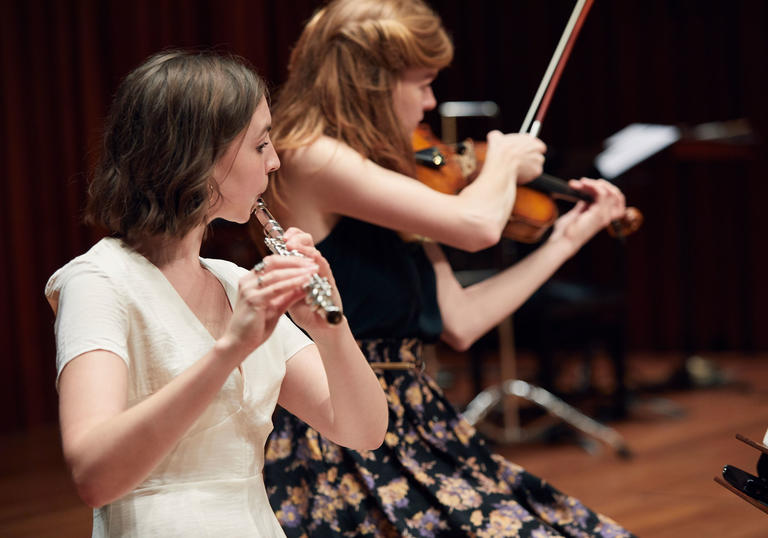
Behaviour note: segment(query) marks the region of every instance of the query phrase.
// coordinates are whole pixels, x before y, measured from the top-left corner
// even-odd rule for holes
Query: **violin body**
[[[428,125],[422,123],[412,136],[412,145],[415,152],[417,164],[417,179],[434,190],[448,194],[456,194],[473,180],[478,174],[485,159],[486,143],[468,140],[461,143],[454,149],[440,141],[432,132]],[[558,209],[553,199],[548,195],[524,185],[519,185],[511,216],[503,232],[503,236],[520,242],[533,243],[538,242],[558,217]]]
[[[550,228],[559,215],[557,207],[552,198],[545,194],[531,188],[521,185],[517,187],[517,192],[512,214],[503,231],[502,235],[507,238],[526,243],[535,243],[540,241],[545,232]]]
[[[476,178],[485,160],[487,143],[467,140],[456,145],[456,150],[439,140],[427,124],[421,124],[411,137],[417,164],[417,179],[433,189],[448,194],[455,194]],[[526,243],[537,243],[560,215],[554,198],[575,202],[579,200],[591,202],[590,197],[573,189],[562,179],[544,174],[531,182],[530,186],[518,185],[514,206],[509,220],[502,233],[503,237]],[[628,207],[623,217],[611,223],[607,230],[612,236],[622,238],[638,230],[643,220],[643,215],[635,207]]]

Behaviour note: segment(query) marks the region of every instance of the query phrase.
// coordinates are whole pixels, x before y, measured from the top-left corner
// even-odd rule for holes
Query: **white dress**
[[[311,341],[284,316],[269,339],[244,360],[241,371],[233,371],[213,402],[167,456],[138,487],[124,497],[94,511],[93,537],[271,537],[284,535],[270,507],[262,477],[265,441],[272,428],[271,419],[288,359]],[[130,407],[155,392],[209,351],[215,341],[158,268],[117,239],[107,237],[57,271],[46,284],[46,295],[56,315],[57,367],[59,374],[67,362],[87,351],[103,348],[123,358],[129,370],[128,402]],[[238,279],[247,271],[226,261],[201,259],[202,264],[221,280],[231,305],[235,304]]]

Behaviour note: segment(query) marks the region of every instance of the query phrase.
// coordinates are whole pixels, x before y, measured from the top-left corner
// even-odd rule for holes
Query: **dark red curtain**
[[[551,163],[562,176],[586,174],[602,140],[633,121],[689,126],[743,118],[753,127],[752,140],[678,143],[617,179],[632,203],[646,214],[646,224],[624,247],[626,266],[610,262],[616,245],[601,235],[562,270],[566,274],[596,281],[620,281],[628,297],[627,336],[631,349],[733,349],[747,351],[768,349],[768,287],[763,276],[767,261],[763,207],[766,196],[766,164],[761,142],[767,127],[765,110],[768,7],[763,1],[597,0],[562,78],[541,134],[550,147]],[[120,77],[151,53],[167,47],[215,47],[245,55],[275,87],[283,80],[290,47],[319,0],[88,1],[16,0],[0,6],[0,120],[2,172],[0,262],[0,334],[6,350],[0,362],[0,432],[23,429],[56,419],[53,317],[43,297],[44,282],[56,268],[88,248],[98,237],[80,223],[88,168],[97,152],[101,121]],[[574,2],[563,0],[521,0],[510,2],[433,1],[457,45],[456,62],[435,81],[438,100],[494,100],[501,106],[500,129],[517,131]],[[241,261],[254,256],[241,232],[225,227],[214,233],[211,249]]]
[[[80,223],[88,170],[98,147],[102,119],[118,82],[128,71],[153,52],[170,47],[213,47],[238,53],[249,59],[270,82],[281,78],[291,42],[317,2],[272,2],[245,0],[213,1],[135,1],[127,2],[34,0],[7,2],[0,8],[2,135],[0,150],[3,174],[0,216],[4,232],[0,237],[3,261],[0,267],[2,322],[0,330],[7,350],[0,362],[0,431],[13,430],[56,418],[56,402],[52,314],[42,294],[47,277],[60,265],[88,248],[98,237]]]

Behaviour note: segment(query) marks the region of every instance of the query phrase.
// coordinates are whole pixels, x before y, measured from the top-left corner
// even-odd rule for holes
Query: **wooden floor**
[[[646,395],[639,393],[627,419],[610,423],[625,439],[634,455],[630,460],[621,459],[606,445],[598,444],[599,452],[589,453],[574,443],[538,443],[497,446],[497,451],[598,511],[610,516],[641,537],[754,538],[768,536],[768,516],[713,481],[725,463],[729,463],[753,472],[758,455],[755,450],[735,439],[736,432],[760,441],[768,427],[768,356],[744,357],[731,355],[708,355],[727,377],[738,382],[719,387]],[[57,429],[53,425],[27,433],[0,437],[0,537],[61,538],[90,536],[91,514],[74,493],[61,460]],[[679,358],[639,356],[630,357],[628,378],[633,382],[666,373]],[[459,403],[466,400],[466,385],[456,381],[466,379],[455,356],[440,363],[455,381],[448,384],[447,393]],[[670,405],[683,413],[675,418],[666,413]],[[491,362],[487,366],[491,382],[496,366]]]

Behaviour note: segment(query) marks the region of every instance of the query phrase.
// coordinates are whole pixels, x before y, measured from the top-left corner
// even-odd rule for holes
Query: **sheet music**
[[[679,140],[681,136],[681,132],[679,128],[672,126],[636,123],[629,125],[608,138],[604,144],[605,149],[595,158],[595,165],[603,179],[613,179],[632,167]]]

